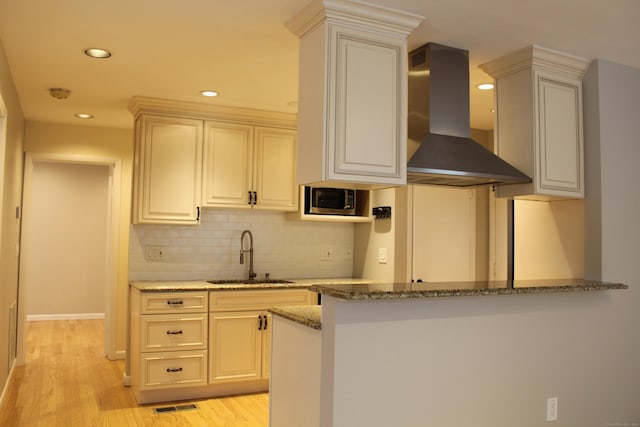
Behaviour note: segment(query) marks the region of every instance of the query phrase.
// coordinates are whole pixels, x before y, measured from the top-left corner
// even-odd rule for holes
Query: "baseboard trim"
[[[7,392],[9,388],[12,383],[16,365],[15,359],[14,358],[14,362],[10,370],[9,369],[9,374],[2,390],[2,392],[0,395],[0,412],[2,412],[6,404],[5,400],[7,399]]]
[[[25,316],[27,321],[36,321],[59,320],[69,320],[92,319],[105,319],[105,313],[72,313],[70,314],[49,314],[29,315]]]

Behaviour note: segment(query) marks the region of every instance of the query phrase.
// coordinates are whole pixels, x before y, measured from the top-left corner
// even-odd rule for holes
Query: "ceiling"
[[[274,110],[296,113],[298,40],[283,24],[307,4],[309,0],[54,0],[0,0],[0,36],[24,113],[27,120],[131,129],[133,122],[127,106],[133,95]],[[529,45],[534,44],[590,59],[601,58],[640,69],[640,0],[540,0],[526,2],[515,0],[372,0],[368,2],[419,14],[426,18],[408,39],[409,51],[430,41],[469,50],[471,73],[471,126],[482,129],[492,129],[492,93],[475,91],[474,84],[491,79],[478,69],[478,65]],[[110,59],[93,59],[83,55],[83,49],[100,46],[113,52]],[[72,94],[65,100],[54,99],[47,91],[54,87],[68,88]],[[198,93],[205,88],[221,92],[217,98],[204,98]],[[72,114],[81,112],[95,115],[91,120],[76,119]]]

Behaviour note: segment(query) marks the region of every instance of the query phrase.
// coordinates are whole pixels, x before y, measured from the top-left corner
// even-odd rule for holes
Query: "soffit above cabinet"
[[[207,120],[213,120],[262,126],[283,127],[295,129],[297,125],[297,115],[290,113],[210,104],[188,102],[156,98],[136,96],[132,98],[127,109],[136,117],[142,113],[166,115],[173,117],[183,117]]]

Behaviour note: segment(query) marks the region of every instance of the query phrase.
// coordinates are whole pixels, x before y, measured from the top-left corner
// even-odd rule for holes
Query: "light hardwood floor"
[[[122,384],[124,360],[110,361],[103,355],[103,320],[72,320],[28,322],[26,366],[17,367],[7,393],[6,406],[0,409],[0,427],[29,426],[91,427],[96,426],[188,426],[257,427],[268,426],[268,393],[184,402],[178,404],[195,403],[199,409],[157,414],[152,409],[156,407],[172,406],[170,404],[138,405],[129,389]]]

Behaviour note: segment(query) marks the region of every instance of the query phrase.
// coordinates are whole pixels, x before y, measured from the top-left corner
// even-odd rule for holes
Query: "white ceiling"
[[[97,126],[132,128],[132,118],[126,107],[133,95],[296,112],[298,40],[283,24],[307,4],[305,0],[0,0],[0,35],[25,116],[28,120]],[[410,50],[430,41],[470,50],[471,84],[490,79],[476,66],[529,45],[535,44],[590,59],[600,58],[640,68],[640,1],[636,0],[475,0],[373,0],[369,2],[423,15],[426,19],[407,41]],[[492,128],[492,94],[471,90],[471,127],[486,129]],[[113,57],[107,60],[90,59],[81,53],[87,47],[102,47],[113,51]],[[65,100],[54,99],[47,92],[52,86],[71,89],[71,96]],[[220,97],[207,100],[198,94],[203,88],[220,91]],[[76,112],[92,113],[95,119],[82,121],[73,117]]]

